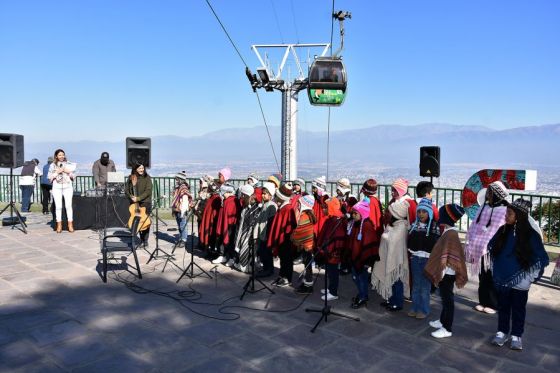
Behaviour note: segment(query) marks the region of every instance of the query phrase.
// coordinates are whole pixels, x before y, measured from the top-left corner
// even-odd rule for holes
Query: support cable
[[[208,6],[212,12],[224,32],[246,68],[249,68],[247,64],[236,45],[223,24],[212,6],[209,0],[205,0]],[[274,148],[270,134],[269,128],[266,120],[260,98],[257,92],[255,91],[260,109],[269,139],[271,147],[277,167],[280,173],[280,168]]]

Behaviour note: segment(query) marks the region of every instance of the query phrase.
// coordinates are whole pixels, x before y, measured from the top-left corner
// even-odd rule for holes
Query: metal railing
[[[512,191],[510,195],[511,201],[521,197],[530,200],[533,206],[532,215],[542,229],[545,243],[549,245],[560,246],[560,196],[533,194]],[[161,208],[170,208],[172,196],[175,183],[173,177],[152,177],[154,184],[154,200],[159,200]],[[461,204],[462,189],[450,188],[434,188],[433,194],[434,202],[439,206],[449,203]],[[75,191],[83,194],[89,189],[94,188],[93,176],[77,176],[73,182]],[[10,202],[10,175],[0,175],[0,202]],[[387,184],[378,184],[377,196],[383,205],[387,205],[391,197],[391,186]],[[14,176],[14,202],[21,202],[21,192],[19,186],[19,176]],[[469,228],[470,220],[466,215],[458,223],[459,230],[464,232]],[[40,203],[40,189],[39,180],[37,180],[32,200],[35,203]],[[198,191],[198,178],[188,178],[195,199]],[[359,199],[361,195],[360,191],[362,184],[351,184],[351,192]],[[328,182],[327,191],[332,195],[336,195],[336,182]],[[237,187],[245,183],[245,179],[236,179],[228,181]],[[411,196],[416,197],[414,187],[409,187],[408,191]],[[306,187],[309,192],[311,188],[311,182],[307,182]]]

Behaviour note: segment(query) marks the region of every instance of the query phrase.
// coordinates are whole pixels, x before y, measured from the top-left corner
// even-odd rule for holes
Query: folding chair
[[[101,251],[103,256],[103,282],[107,283],[107,254],[115,252],[132,252],[134,257],[139,278],[142,279],[142,276],[136,250],[138,238],[138,230],[140,221],[140,217],[134,217],[131,228],[109,228],[105,230],[105,234],[103,238]]]

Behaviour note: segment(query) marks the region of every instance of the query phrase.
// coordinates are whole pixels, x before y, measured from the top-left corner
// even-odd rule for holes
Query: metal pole
[[[297,123],[298,89],[294,88],[291,83],[287,88],[282,91],[282,119],[281,170],[284,180],[294,180],[297,176]]]

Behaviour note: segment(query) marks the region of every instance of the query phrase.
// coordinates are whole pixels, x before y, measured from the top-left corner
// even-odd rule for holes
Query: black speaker
[[[24,139],[23,135],[13,134],[6,134],[2,133],[4,134],[0,134],[0,168],[17,168],[22,166],[24,162]]]
[[[420,176],[427,177],[440,177],[440,146],[424,146],[420,148],[420,162],[419,166],[420,170]]]
[[[151,160],[151,138],[146,138],[126,137],[126,158],[127,168],[131,168],[135,165],[140,163],[146,167],[144,168],[150,168]]]

